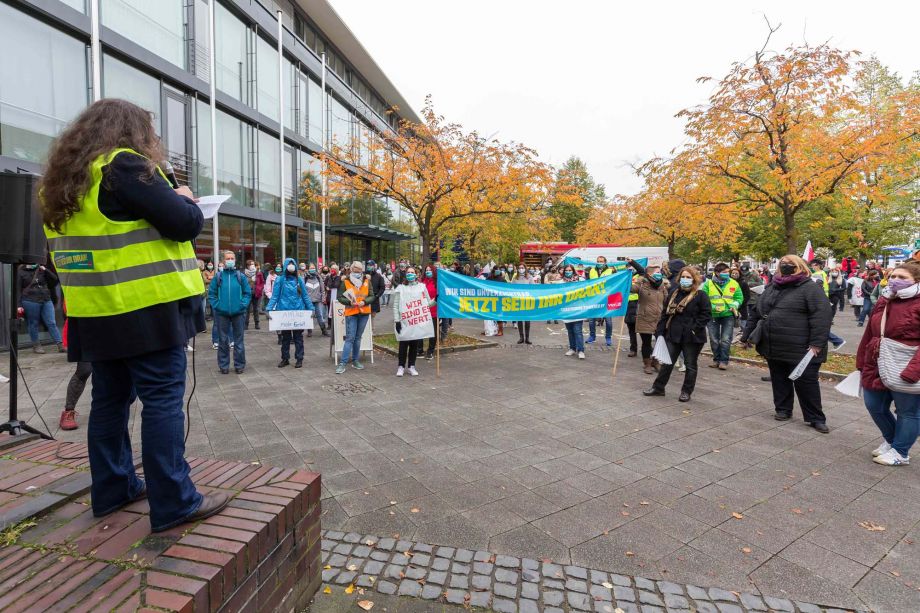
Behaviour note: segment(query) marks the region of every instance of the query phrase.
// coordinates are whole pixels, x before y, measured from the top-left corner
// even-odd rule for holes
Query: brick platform
[[[0,611],[169,610],[187,612],[212,611],[297,611],[307,604],[320,585],[320,475],[304,471],[233,462],[189,458],[193,479],[201,492],[220,490],[234,495],[228,509],[198,524],[184,524],[157,534],[150,533],[147,500],[136,502],[106,517],[95,519],[89,506],[89,476],[85,445],[13,437],[0,440],[0,525],[9,544],[0,548]]]

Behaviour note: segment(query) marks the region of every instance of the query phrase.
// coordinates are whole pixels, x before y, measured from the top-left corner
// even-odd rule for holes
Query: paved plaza
[[[890,468],[871,463],[870,452],[881,439],[859,400],[842,396],[828,383],[823,390],[830,435],[820,435],[797,419],[786,423],[774,421],[769,387],[760,368],[733,364],[726,373],[703,368],[692,403],[678,403],[679,376],[669,385],[667,398],[643,398],[651,378],[641,373],[641,361],[621,355],[615,380],[612,376],[613,351],[589,346],[587,361],[563,357],[564,328],[534,323],[534,347],[517,346],[517,332],[508,326],[499,347],[442,356],[441,378],[435,376],[433,362],[420,361],[421,377],[394,378],[395,358],[378,352],[367,370],[335,376],[325,337],[307,338],[305,368],[275,368],[279,357],[274,332],[249,330],[246,337],[247,367],[244,375],[219,375],[208,335],[198,336],[196,392],[192,400],[188,455],[310,469],[322,473],[327,559],[344,538],[383,540],[518,559],[520,581],[513,596],[525,611],[523,584],[526,559],[551,581],[586,581],[575,575],[554,576],[556,565],[596,572],[613,586],[627,577],[634,600],[585,599],[596,611],[611,602],[643,611],[659,611],[663,605],[639,601],[643,587],[660,599],[679,585],[682,599],[696,596],[699,610],[735,611],[771,599],[850,609],[907,612],[920,611],[920,480],[917,467]],[[54,432],[72,367],[59,354],[23,354],[23,369],[30,388]],[[85,440],[90,388],[78,405],[80,430],[55,435],[64,440]],[[859,332],[847,317],[835,326],[855,350]],[[447,603],[395,604],[391,610],[452,610]],[[478,335],[481,324],[457,321],[456,330]],[[344,585],[328,573],[338,603]],[[423,551],[426,573],[438,555]],[[140,424],[135,411],[131,431],[139,442]],[[21,415],[30,416],[29,399],[23,394]],[[333,610],[319,595],[315,611]]]

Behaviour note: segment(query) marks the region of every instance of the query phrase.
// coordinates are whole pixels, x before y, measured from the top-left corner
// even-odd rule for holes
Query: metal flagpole
[[[625,313],[621,320],[620,331],[619,329],[617,345],[613,367],[613,371],[612,375],[615,379],[617,369],[619,356],[621,351],[621,346],[623,338],[623,329],[625,325]]]
[[[211,193],[215,195],[218,193],[217,168],[218,164],[217,157],[216,95],[216,60],[215,37],[215,6],[216,0],[210,0],[208,16],[209,20],[209,48],[210,52],[209,65],[209,87],[211,132],[210,136],[212,185],[211,186]],[[218,221],[219,215],[215,214],[212,219],[212,234],[213,250],[212,261],[216,269],[219,258],[219,234]]]
[[[326,224],[327,212],[326,205],[327,189],[326,162],[324,157],[322,164],[322,195],[321,218],[321,251],[323,266],[327,266],[326,241]],[[321,82],[322,96],[322,132],[321,136],[322,140],[321,147],[322,153],[326,152],[328,122],[326,82],[326,74],[327,68],[325,51],[321,54],[322,66]]]
[[[281,205],[281,245],[282,261],[286,260],[286,217],[284,169],[285,154],[284,141],[284,92],[283,31],[282,10],[277,10],[278,28],[278,37],[277,44],[279,59],[279,107],[278,111],[279,121],[279,149],[280,153],[279,162],[280,187]]]
[[[100,31],[100,21],[99,0],[90,0],[91,40],[92,98],[94,102],[102,99],[101,84],[101,54]]]

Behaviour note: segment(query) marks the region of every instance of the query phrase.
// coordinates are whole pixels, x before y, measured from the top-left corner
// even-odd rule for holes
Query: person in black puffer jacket
[[[760,337],[756,343],[757,352],[767,360],[770,372],[776,414],[775,419],[782,421],[792,419],[793,395],[797,395],[806,422],[820,432],[827,433],[826,418],[822,410],[818,373],[820,366],[827,358],[827,343],[832,317],[830,305],[821,286],[810,281],[811,273],[806,263],[797,255],[786,255],[780,260],[778,272],[759,299],[740,341],[747,342],[759,321],[763,320]],[[789,376],[809,350],[815,355],[799,379],[790,382]]]

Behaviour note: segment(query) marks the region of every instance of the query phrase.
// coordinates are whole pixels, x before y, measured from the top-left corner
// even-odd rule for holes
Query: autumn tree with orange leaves
[[[668,161],[685,169],[684,175],[710,181],[726,189],[702,190],[700,200],[688,202],[688,206],[704,206],[717,215],[720,207],[739,207],[743,210],[773,212],[782,219],[781,229],[786,252],[794,253],[799,250],[799,231],[795,220],[802,212],[849,189],[866,185],[865,174],[878,167],[916,177],[916,166],[901,167],[895,160],[908,158],[918,145],[917,105],[910,106],[906,97],[900,103],[876,107],[870,114],[851,84],[857,53],[838,50],[825,44],[814,47],[803,45],[776,54],[762,49],[756,52],[752,62],[734,64],[729,74],[720,81],[706,105],[681,111],[678,116],[688,119],[685,131],[690,141]]]
[[[440,239],[455,235],[463,223],[475,219],[487,223],[499,224],[511,216],[527,216],[545,208],[552,181],[552,169],[538,160],[533,150],[519,143],[504,143],[484,138],[475,132],[466,132],[458,124],[448,123],[434,112],[429,98],[422,113],[423,124],[401,121],[394,133],[363,143],[334,143],[323,157],[328,185],[325,206],[332,206],[345,195],[375,198],[387,197],[399,203],[414,219],[422,245],[422,265],[427,264]]]

